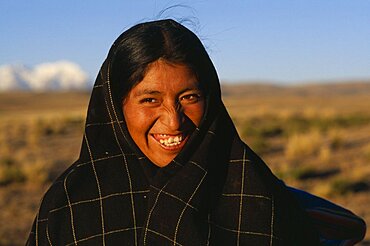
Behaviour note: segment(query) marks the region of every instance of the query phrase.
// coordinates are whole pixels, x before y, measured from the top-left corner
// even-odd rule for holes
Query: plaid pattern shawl
[[[45,194],[26,245],[317,245],[318,237],[308,221],[304,213],[282,183],[270,171],[260,158],[245,144],[241,141],[221,100],[218,80],[214,86],[214,90],[207,99],[207,111],[203,123],[195,131],[180,154],[167,167],[157,168],[141,153],[129,135],[124,122],[120,101],[116,100],[112,92],[113,87],[109,79],[109,55],[102,67],[94,86],[89,104],[83,141],[79,159],[58,178]]]

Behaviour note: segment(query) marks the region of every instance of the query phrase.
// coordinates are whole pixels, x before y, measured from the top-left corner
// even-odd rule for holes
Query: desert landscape
[[[368,226],[370,223],[370,81],[349,82],[282,86],[266,84],[224,84],[222,89],[224,101],[242,139],[260,155],[278,177],[284,180],[288,185],[306,190],[316,195],[324,197],[349,209],[366,220]],[[0,219],[0,245],[24,245],[43,194],[58,175],[78,158],[84,127],[84,123],[90,92],[58,92],[42,93],[20,92],[0,93]],[[368,231],[365,239],[360,245],[370,245],[370,232]]]

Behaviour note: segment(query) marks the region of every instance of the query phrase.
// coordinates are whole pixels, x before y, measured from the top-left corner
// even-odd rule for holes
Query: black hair
[[[122,101],[133,87],[143,79],[149,65],[154,62],[160,59],[176,64],[182,64],[188,66],[196,76],[205,94],[212,90],[211,86],[216,86],[216,92],[219,93],[219,84],[217,75],[214,67],[204,47],[198,37],[191,31],[174,20],[166,19],[138,24],[132,27],[120,35],[114,43],[108,55],[108,59],[110,59],[110,71],[109,73],[114,95],[117,99]]]

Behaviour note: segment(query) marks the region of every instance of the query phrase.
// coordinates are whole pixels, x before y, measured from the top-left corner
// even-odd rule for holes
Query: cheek
[[[131,105],[124,105],[123,108],[123,112],[126,124],[129,132],[135,141],[137,137],[146,133],[148,125],[149,125],[150,117],[151,114],[145,110],[139,107],[135,107]]]
[[[185,113],[192,121],[197,127],[199,126],[202,119],[204,115],[205,108],[205,104],[203,103],[199,103],[199,104],[191,106],[186,109]]]

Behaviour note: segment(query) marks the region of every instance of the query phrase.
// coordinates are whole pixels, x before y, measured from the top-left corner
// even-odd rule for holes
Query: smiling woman
[[[123,102],[123,113],[128,130],[133,140],[143,153],[147,157],[156,165],[162,167],[168,165],[176,156],[181,150],[189,138],[194,129],[199,126],[205,110],[205,104],[203,95],[196,77],[193,73],[187,66],[172,64],[160,59],[149,66],[144,79],[135,86],[129,93]],[[143,122],[139,126],[137,122]]]
[[[113,44],[96,80],[89,104],[83,141],[79,159],[54,182],[44,197],[29,238],[28,245],[318,245],[319,237],[307,214],[289,189],[273,175],[265,164],[239,137],[221,99],[220,85],[216,71],[200,40],[189,30],[172,19],[139,24],[124,32]]]

